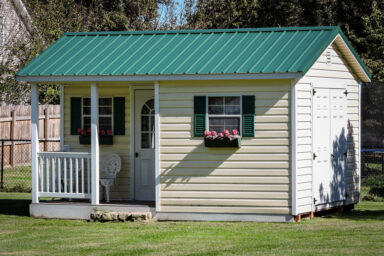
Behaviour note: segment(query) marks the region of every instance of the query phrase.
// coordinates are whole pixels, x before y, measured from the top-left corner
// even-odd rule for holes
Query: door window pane
[[[153,99],[151,99],[146,102],[143,106],[141,112],[141,148],[145,149],[146,148],[153,148],[155,147],[154,142],[154,103]]]

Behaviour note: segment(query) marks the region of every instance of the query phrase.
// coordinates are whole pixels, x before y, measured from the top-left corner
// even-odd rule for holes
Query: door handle
[[[135,152],[135,156],[136,158],[139,157],[139,153],[137,152]]]
[[[313,160],[315,160],[317,156],[314,152],[313,155]]]

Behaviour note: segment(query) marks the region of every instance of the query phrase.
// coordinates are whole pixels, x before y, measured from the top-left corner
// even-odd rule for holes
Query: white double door
[[[155,130],[154,117],[155,119],[154,100],[154,91],[149,89],[138,89],[134,91],[135,95],[135,109],[134,140],[135,144],[134,177],[135,200],[146,201],[155,201]]]
[[[313,171],[314,201],[315,205],[324,204],[345,200],[346,192],[346,186],[347,150],[347,97],[344,89],[335,89],[315,88],[313,99]]]

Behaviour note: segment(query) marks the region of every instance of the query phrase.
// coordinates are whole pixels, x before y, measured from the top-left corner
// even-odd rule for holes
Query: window
[[[236,129],[240,135],[241,129],[241,96],[207,96],[208,105],[207,103],[208,123],[208,129],[211,131],[222,132],[225,130],[233,131],[231,130]]]
[[[154,117],[155,119],[154,110],[154,100],[152,99],[146,102],[142,108],[141,115],[141,148],[154,148],[154,135],[155,137],[154,130],[155,126],[154,125]]]
[[[109,130],[113,130],[113,98],[99,98],[99,129],[106,131]],[[91,99],[89,98],[83,98],[83,116],[82,120],[83,124],[83,128],[86,130],[91,127]]]

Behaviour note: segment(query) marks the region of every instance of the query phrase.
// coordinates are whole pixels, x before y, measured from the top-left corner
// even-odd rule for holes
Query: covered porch
[[[130,184],[126,187],[132,191],[127,198],[117,200],[111,196],[111,203],[103,199],[103,191],[100,181],[101,166],[103,151],[103,147],[99,134],[100,127],[99,122],[100,112],[99,114],[100,84],[96,83],[89,83],[90,95],[86,95],[90,100],[90,140],[89,145],[79,152],[78,147],[72,150],[71,142],[64,142],[64,124],[69,121],[64,119],[64,89],[65,85],[61,85],[61,95],[60,99],[61,105],[61,152],[41,152],[38,145],[38,136],[39,126],[38,119],[39,115],[38,108],[38,84],[33,84],[31,91],[31,109],[32,171],[32,203],[30,207],[30,215],[36,217],[74,219],[89,219],[91,213],[99,210],[103,211],[142,212],[150,212],[154,217],[159,200],[143,201],[135,197],[133,188],[134,184],[135,152],[134,138],[129,138],[131,145],[127,154],[131,159],[124,163],[125,172],[129,172]],[[154,107],[158,109],[158,82],[146,83],[153,89]],[[154,114],[155,126],[158,125],[158,115]],[[154,147],[154,158],[158,157],[158,149]],[[129,137],[135,132],[128,132],[124,137]],[[158,138],[158,132],[154,132],[154,140]],[[128,90],[133,90],[136,86],[130,86]],[[133,100],[131,96],[131,102],[126,103],[132,105]],[[113,144],[108,148],[113,150]],[[159,180],[154,176],[154,180]]]

